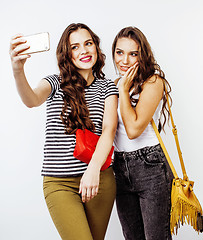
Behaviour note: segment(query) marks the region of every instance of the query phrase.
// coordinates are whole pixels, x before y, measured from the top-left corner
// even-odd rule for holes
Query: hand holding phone
[[[30,46],[29,47],[28,49],[21,52],[17,55],[24,55],[31,54],[39,52],[42,52],[50,50],[50,40],[49,33],[47,32],[42,32],[44,33],[39,33],[27,36],[23,36],[22,39],[25,40],[26,40],[26,45]]]

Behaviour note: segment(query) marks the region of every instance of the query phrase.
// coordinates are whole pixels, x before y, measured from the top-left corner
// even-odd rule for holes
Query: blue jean
[[[171,202],[170,200],[173,175],[160,145],[159,143],[157,146],[146,147],[133,152],[115,152],[113,168],[115,173],[117,188],[116,204],[119,218],[121,223],[124,236],[126,240],[171,240],[170,225],[170,210]]]

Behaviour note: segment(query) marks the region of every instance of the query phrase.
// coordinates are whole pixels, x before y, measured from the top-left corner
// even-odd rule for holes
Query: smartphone
[[[27,40],[26,45],[30,46],[30,48],[18,54],[21,55],[30,54],[34,53],[47,51],[50,50],[50,40],[49,33],[47,32],[42,32],[44,33],[39,33],[31,35],[21,37],[26,40]]]

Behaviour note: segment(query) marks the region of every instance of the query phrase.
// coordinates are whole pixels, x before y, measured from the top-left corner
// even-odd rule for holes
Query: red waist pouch
[[[87,165],[90,161],[95,150],[97,143],[99,139],[99,136],[92,132],[87,129],[83,130],[79,129],[76,132],[76,145],[74,151],[73,156],[81,161],[87,163]],[[101,169],[101,171],[102,171],[108,168],[110,165],[112,161],[112,156],[114,149],[113,145],[108,156],[106,160]]]

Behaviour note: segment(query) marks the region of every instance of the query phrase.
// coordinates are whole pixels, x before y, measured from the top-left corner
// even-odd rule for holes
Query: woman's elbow
[[[34,107],[33,105],[26,104],[25,103],[26,107],[30,108],[30,109]]]
[[[136,139],[137,138],[141,135],[143,131],[138,130],[134,130],[130,129],[132,130],[126,130],[127,135],[130,140]]]
[[[29,98],[22,98],[21,97],[22,101],[26,107],[31,108],[37,107],[41,105],[44,101],[40,98],[36,96],[32,96]]]
[[[27,102],[29,103],[25,102],[24,101],[25,106],[29,108],[33,108],[39,106],[39,105],[33,102]]]
[[[113,140],[112,141],[114,140],[117,128],[116,126],[112,127],[113,126],[109,127],[104,127],[102,131],[102,134],[104,134],[104,133],[108,135],[109,136],[111,136],[109,137]]]
[[[113,127],[112,132],[114,137],[115,137],[117,129],[117,124]]]

